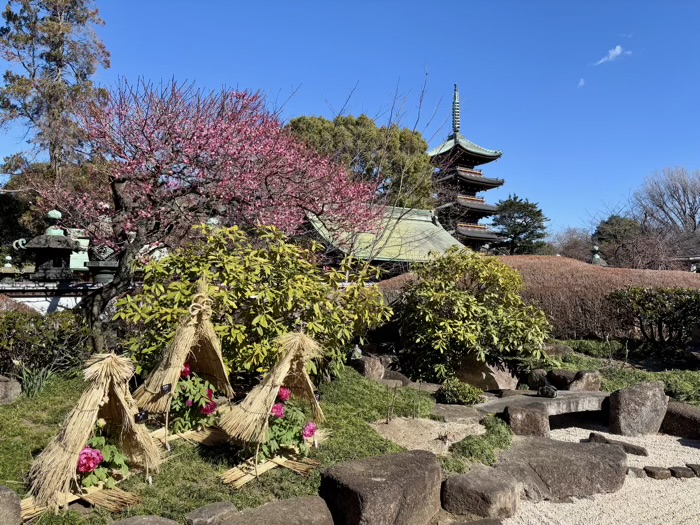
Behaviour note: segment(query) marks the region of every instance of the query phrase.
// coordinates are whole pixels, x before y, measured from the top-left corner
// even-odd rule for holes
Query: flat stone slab
[[[686,466],[692,470],[693,470],[696,475],[696,476],[700,477],[700,464],[686,464]]]
[[[584,497],[596,494],[617,492],[623,486],[627,472],[627,456],[621,448],[605,444],[591,443],[572,443],[537,437],[519,437],[515,436],[511,449],[502,453],[500,460],[495,469],[505,471],[523,485],[524,496],[528,499],[534,501],[548,500],[561,501],[569,497]]]
[[[248,509],[238,513],[230,513],[216,521],[216,525],[335,525],[332,516],[324,500],[317,496],[276,501],[253,509]]]
[[[603,435],[592,431],[587,441],[592,442],[608,444],[620,446],[626,453],[641,456],[648,456],[649,454],[645,447],[636,445],[617,440],[610,439]]]
[[[692,478],[696,477],[695,472],[691,469],[687,467],[682,467],[670,467],[669,469],[673,477],[678,478]]]
[[[238,512],[235,506],[229,502],[216,502],[197,509],[189,513],[185,517],[186,525],[218,525],[221,520],[233,514],[237,514]]]
[[[483,418],[484,413],[471,406],[448,404],[434,404],[432,415],[443,418],[445,422],[452,423],[478,423]]]
[[[559,391],[557,398],[547,398],[534,395],[526,395],[495,399],[474,405],[473,408],[486,414],[498,415],[504,413],[507,406],[527,408],[533,402],[541,403],[548,416],[587,411],[601,411],[609,394],[602,392],[570,391]]]
[[[649,478],[660,480],[670,479],[672,476],[670,469],[662,467],[649,466],[645,466],[644,470],[647,474]]]

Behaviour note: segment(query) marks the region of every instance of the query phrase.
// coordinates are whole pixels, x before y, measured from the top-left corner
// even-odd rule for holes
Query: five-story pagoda
[[[505,180],[485,177],[477,167],[501,158],[502,152],[483,148],[467,140],[460,132],[460,108],[458,87],[455,83],[452,122],[452,132],[447,141],[428,153],[437,169],[435,179],[437,195],[436,212],[440,221],[450,233],[465,245],[478,251],[484,244],[497,242],[500,238],[486,226],[478,224],[479,220],[495,214],[497,210],[496,206],[486,203],[483,197],[478,197],[477,193],[501,186]]]

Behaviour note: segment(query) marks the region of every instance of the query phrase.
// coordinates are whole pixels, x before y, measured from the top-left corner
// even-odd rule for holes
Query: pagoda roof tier
[[[454,90],[452,124],[452,134],[448,136],[447,141],[427,153],[430,157],[435,159],[435,163],[439,165],[444,163],[447,166],[465,166],[472,167],[490,162],[499,158],[503,155],[501,151],[487,149],[479,146],[465,138],[461,133],[461,113],[458,88],[455,83]]]
[[[489,229],[487,226],[463,223],[459,223],[456,229],[456,233],[461,237],[465,239],[487,242],[499,241],[500,237]]]
[[[432,158],[437,159],[444,159],[447,165],[463,165],[472,167],[494,161],[503,156],[501,151],[487,149],[467,140],[461,133],[457,133],[449,136],[447,141],[432,150],[428,151],[428,155]]]
[[[497,213],[497,206],[486,203],[483,198],[459,195],[456,198],[457,203],[462,207],[479,214],[485,216],[491,215]]]
[[[441,182],[450,179],[454,177],[472,187],[477,191],[492,189],[502,186],[505,183],[503,179],[485,177],[481,171],[459,167],[448,172],[445,177],[438,179],[437,182]]]

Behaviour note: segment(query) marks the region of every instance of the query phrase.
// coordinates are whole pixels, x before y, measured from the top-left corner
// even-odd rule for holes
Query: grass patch
[[[65,416],[77,401],[82,391],[83,382],[80,378],[68,379],[54,376],[42,392],[32,399],[23,396],[16,402],[10,405],[0,407],[0,485],[5,485],[21,494],[25,494],[24,478],[30,467],[34,458],[49,442],[58,431]]]
[[[509,426],[502,420],[494,416],[490,416],[483,419],[482,422],[486,429],[486,434],[477,436],[468,436],[462,440],[454,444],[451,448],[453,455],[453,460],[459,461],[460,459],[474,463],[476,462],[491,465],[495,464],[498,458],[499,451],[510,448],[513,434]]]
[[[260,506],[271,501],[316,494],[320,484],[320,471],[304,478],[286,469],[274,469],[236,492],[220,481],[220,474],[239,463],[236,449],[227,447],[206,448],[175,441],[170,457],[153,476],[153,485],[147,484],[141,475],[135,475],[119,486],[142,496],[143,503],[117,518],[135,515],[154,514],[184,523],[185,514],[206,504],[219,501],[230,501],[240,509]],[[435,403],[428,394],[408,389],[390,389],[367,380],[351,369],[346,369],[336,380],[320,387],[321,404],[327,418],[324,428],[330,431],[331,438],[319,448],[312,451],[311,456],[328,466],[349,460],[403,451],[401,447],[383,439],[368,424],[385,417],[390,407],[394,417],[428,417]],[[0,408],[0,485],[7,484],[21,494],[27,492],[23,482],[32,460],[57,432],[64,417],[80,396],[83,384],[79,379],[55,378],[37,398],[30,400],[24,398],[13,405]],[[55,515],[45,515],[37,524],[42,525],[108,525],[114,518],[107,513],[99,512],[87,518],[75,512],[65,512]]]

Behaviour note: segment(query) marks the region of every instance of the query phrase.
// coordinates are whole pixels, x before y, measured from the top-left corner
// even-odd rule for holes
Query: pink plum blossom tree
[[[193,86],[172,82],[159,85],[143,82],[133,85],[123,80],[105,101],[88,103],[78,113],[78,122],[84,133],[83,146],[89,159],[90,183],[80,188],[43,177],[30,178],[37,205],[46,210],[56,208],[62,212],[64,225],[87,229],[92,236],[92,246],[113,248],[119,264],[115,280],[84,301],[84,309],[98,336],[95,341],[97,348],[104,348],[99,317],[110,300],[126,291],[132,284],[134,266],[141,250],[155,244],[177,245],[190,234],[192,226],[215,216],[224,224],[254,225],[259,224],[274,225],[288,234],[299,233],[308,213],[332,218],[334,223],[352,231],[367,230],[375,223],[379,209],[371,204],[376,194],[376,186],[353,178],[345,169],[311,150],[284,129],[278,117],[266,109],[262,95],[245,91],[205,92]]]

